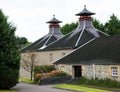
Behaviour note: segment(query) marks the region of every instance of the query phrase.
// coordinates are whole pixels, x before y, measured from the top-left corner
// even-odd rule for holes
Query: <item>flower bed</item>
[[[66,73],[60,70],[54,70],[52,71],[47,73],[43,73],[39,74],[41,73],[36,73],[34,77],[34,82],[37,84],[43,84],[41,85],[46,84],[50,84],[59,83],[63,83],[70,79],[71,77]]]

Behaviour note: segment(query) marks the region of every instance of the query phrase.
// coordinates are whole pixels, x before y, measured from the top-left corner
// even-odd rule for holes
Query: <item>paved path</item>
[[[77,92],[75,91],[71,91],[59,89],[52,88],[52,85],[43,85],[45,86],[41,85],[43,86],[30,84],[22,83],[20,83],[18,84],[14,87],[12,89],[16,90],[18,92]]]

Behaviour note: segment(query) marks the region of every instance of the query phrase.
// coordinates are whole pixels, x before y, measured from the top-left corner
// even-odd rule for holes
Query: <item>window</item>
[[[65,66],[61,66],[61,70],[64,70],[65,68]]]
[[[118,67],[112,67],[112,76],[118,76]]]
[[[64,71],[66,68],[66,66],[62,64],[61,63],[59,69]]]
[[[62,57],[63,56],[67,53],[62,53]]]
[[[51,52],[49,55],[50,62],[54,61],[53,60],[53,54]]]

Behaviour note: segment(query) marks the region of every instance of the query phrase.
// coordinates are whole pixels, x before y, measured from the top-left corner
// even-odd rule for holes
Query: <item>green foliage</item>
[[[18,78],[19,72],[16,68],[15,70],[10,67],[7,66],[9,65],[0,65],[0,70],[1,68],[0,75],[1,73],[0,78],[0,89],[8,89],[16,85],[17,82],[18,84]]]
[[[73,84],[80,85],[80,84],[83,85],[89,85],[102,87],[113,88],[120,88],[120,82],[116,81],[117,80],[112,80],[107,78],[103,79],[98,79],[97,77],[94,81],[94,79],[87,79],[83,77],[82,78],[81,77],[79,81],[78,79],[78,81],[73,83]]]
[[[110,19],[107,23],[106,21],[104,28],[106,33],[111,34],[109,35],[116,34],[120,34],[120,21],[117,17],[117,15],[116,17],[113,13],[111,17],[110,15]]]
[[[35,66],[34,69],[34,73],[45,73],[49,72],[53,70],[55,70],[55,66],[53,65],[46,65],[42,66]]]
[[[18,46],[17,37],[15,36],[15,32],[16,28],[15,27],[14,28],[12,24],[7,22],[7,17],[5,16],[4,15],[2,11],[0,9],[0,89],[8,89],[14,86],[15,86],[18,81],[19,73],[20,53]]]
[[[74,23],[66,24],[65,25],[60,28],[62,29],[60,29],[63,34],[65,35],[77,28],[78,24],[76,21],[76,23],[72,22]]]
[[[78,91],[83,92],[111,92],[109,91],[100,89],[87,87],[81,85],[77,85],[67,84],[58,84],[53,87],[58,88],[62,88],[63,89],[74,90],[76,92],[80,92]]]
[[[115,34],[120,34],[120,21],[117,17],[117,15],[116,17],[113,13],[110,17],[110,20],[104,24],[102,23],[100,23],[100,21],[94,18],[93,19],[93,23],[94,27],[110,35]],[[77,21],[75,24],[74,22],[72,23],[63,25],[61,28],[61,32],[64,34],[67,34],[72,31],[76,29],[78,25]]]
[[[62,71],[63,72],[53,74],[52,77],[61,77],[68,76],[68,74]]]
[[[27,38],[23,37],[18,37],[18,42],[19,48],[22,48],[29,45],[30,44],[32,43],[30,42],[29,42]]]
[[[26,78],[19,78],[19,81],[22,82],[32,84],[34,83],[34,81],[30,79]]]
[[[14,90],[0,90],[0,92],[17,92]]]
[[[93,23],[94,27],[102,31],[104,31],[104,26],[101,22],[100,24],[100,21],[94,18],[93,19]]]

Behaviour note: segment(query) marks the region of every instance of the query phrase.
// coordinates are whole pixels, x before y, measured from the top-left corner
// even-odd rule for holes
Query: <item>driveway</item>
[[[41,85],[28,84],[24,83],[20,83],[18,84],[14,87],[12,89],[17,91],[18,92],[77,92],[75,91],[71,91],[59,89],[51,88],[54,86],[52,85],[45,85],[39,86]]]

